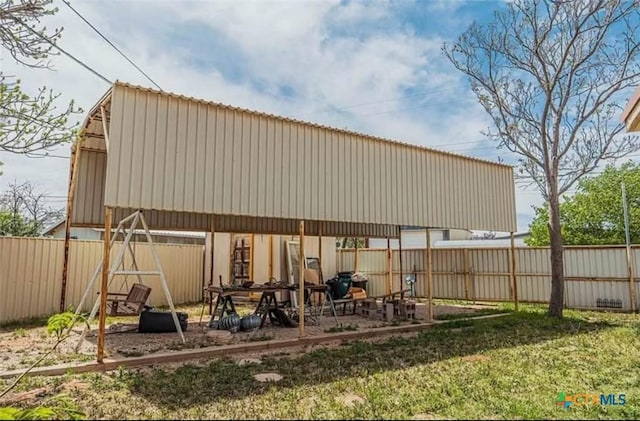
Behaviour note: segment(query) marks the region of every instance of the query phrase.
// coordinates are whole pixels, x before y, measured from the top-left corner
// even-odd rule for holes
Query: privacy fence
[[[64,246],[64,241],[59,239],[0,237],[0,323],[5,323],[9,321],[50,315],[59,311],[61,296],[61,282]],[[155,244],[175,304],[202,300],[204,246],[188,245]],[[76,307],[85,289],[98,264],[102,261],[103,245],[101,241],[72,240],[70,248],[69,270],[66,291],[66,304]],[[149,245],[142,243],[132,243],[136,256],[136,261],[140,270],[156,270]],[[143,276],[144,283],[152,288],[150,304],[154,306],[167,305],[158,276]],[[126,292],[137,279],[134,275],[115,277],[110,287],[110,292]],[[85,309],[92,306],[99,290],[99,282],[96,282],[91,295],[91,303],[85,305]],[[130,269],[132,262],[127,252],[124,262],[125,269]],[[118,243],[112,248],[111,261],[113,262],[119,249]]]
[[[0,324],[10,321],[50,315],[58,311],[61,297],[61,281],[64,241],[59,239],[0,237]],[[439,249],[433,248],[432,255],[433,294],[435,298],[485,301],[508,301],[513,299],[510,249],[498,248]],[[567,247],[565,251],[565,304],[567,308],[631,310],[631,283],[625,247]],[[417,296],[426,296],[426,253],[424,249],[402,250],[402,273],[399,253],[396,249],[390,253],[383,249],[338,250],[336,261],[338,271],[356,270],[365,274],[369,280],[367,287],[369,295],[379,295],[407,287],[406,277],[415,273],[415,292]],[[202,300],[204,254],[202,246],[161,244],[156,246],[175,304]],[[515,248],[515,278],[519,300],[523,302],[547,302],[550,294],[551,274],[548,248]],[[66,305],[76,306],[91,276],[101,261],[103,243],[99,241],[72,240],[70,251],[69,270],[66,294]],[[153,259],[148,244],[134,243],[137,260],[140,270],[154,270]],[[144,276],[144,282],[152,288],[150,304],[155,306],[166,305],[158,276]],[[126,292],[136,280],[134,276],[117,276],[109,288],[113,292]],[[631,261],[636,274],[640,271],[640,246],[633,246],[631,252]],[[640,303],[640,281],[635,276],[636,303]],[[99,288],[96,282],[91,295],[95,299]],[[126,255],[125,270],[131,267],[131,259]],[[112,262],[119,248],[114,246],[111,257]],[[326,279],[334,274],[325,274]]]
[[[511,250],[507,248],[484,248],[446,249],[432,248],[433,298],[490,301],[511,301],[514,295],[511,278]],[[625,247],[567,247],[564,252],[565,304],[566,308],[587,309],[610,309],[631,310],[631,280]],[[392,250],[391,255],[384,249],[338,250],[337,265],[339,271],[358,271],[366,275],[369,280],[367,284],[369,295],[379,295],[393,291],[408,287],[406,281],[407,276],[415,274],[415,295],[426,296],[426,251],[422,249],[402,250],[402,274],[399,250]],[[519,302],[548,302],[551,290],[550,248],[515,248],[515,279]],[[640,302],[640,284],[637,275],[640,265],[640,245],[631,248],[631,260],[636,276],[633,280],[635,285],[636,303]]]

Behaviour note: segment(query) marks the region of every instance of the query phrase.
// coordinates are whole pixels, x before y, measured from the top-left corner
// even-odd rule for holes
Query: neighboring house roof
[[[526,232],[518,233],[514,233],[514,238],[517,239],[523,239],[528,237],[532,234],[528,231]],[[510,239],[510,235],[500,235],[502,236],[498,236],[494,237],[495,240],[502,239]]]
[[[203,232],[185,231],[174,231],[154,230],[150,230],[150,233],[155,236],[163,236],[185,238],[200,238],[204,239],[207,234]],[[53,235],[54,231],[64,226],[65,222],[64,219],[60,221],[53,224],[44,230],[42,235],[45,236]],[[144,230],[138,229],[133,232],[137,235],[144,234]],[[105,230],[102,228],[91,228],[95,231],[102,232]],[[112,228],[112,232],[115,232],[116,228]]]
[[[49,226],[50,227],[45,228],[42,234],[44,236],[52,235],[54,231],[55,231],[60,227],[64,225],[66,221],[67,220],[63,219],[61,220],[56,222]]]

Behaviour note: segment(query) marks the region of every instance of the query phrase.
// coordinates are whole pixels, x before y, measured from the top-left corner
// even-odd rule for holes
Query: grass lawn
[[[559,321],[547,318],[542,307],[522,306],[521,312],[490,319],[469,321],[455,320],[449,327],[441,326],[413,337],[390,339],[377,343],[359,342],[302,353],[264,357],[261,363],[238,364],[235,360],[223,359],[197,365],[187,364],[177,368],[164,368],[121,370],[107,374],[70,375],[56,378],[28,378],[19,387],[19,392],[43,388],[39,401],[62,392],[90,418],[209,418],[243,419],[250,418],[381,418],[385,419],[428,418],[486,419],[507,418],[640,419],[640,319],[635,315],[566,311],[566,319]],[[559,392],[570,394],[587,393],[626,394],[625,406],[573,406],[566,410],[554,403]],[[252,376],[265,372],[276,372],[283,376],[278,383],[259,383]]]

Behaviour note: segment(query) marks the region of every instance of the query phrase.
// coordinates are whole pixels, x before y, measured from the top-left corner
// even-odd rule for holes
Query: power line
[[[81,14],[66,0],[62,0],[69,8],[89,26],[103,39],[112,47],[124,58],[142,74],[154,85],[162,92],[162,88],[138,66],[130,59],[115,45],[104,35],[92,24]]]
[[[101,74],[68,52],[45,36],[32,28],[27,24],[20,19],[14,16],[8,17],[21,25],[29,31],[61,52],[83,67],[108,84],[112,85],[113,83]]]

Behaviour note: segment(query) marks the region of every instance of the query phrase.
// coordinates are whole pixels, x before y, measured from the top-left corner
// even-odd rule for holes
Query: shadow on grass
[[[579,318],[551,319],[541,313],[521,312],[495,318],[480,320],[456,320],[410,338],[394,338],[378,343],[354,342],[333,349],[323,348],[292,358],[267,356],[263,358],[263,363],[240,365],[229,359],[217,360],[203,367],[187,364],[175,370],[156,369],[150,372],[133,372],[119,379],[133,393],[166,408],[181,408],[208,403],[225,398],[240,398],[265,392],[272,388],[290,388],[331,382],[346,377],[363,377],[379,372],[406,368],[478,353],[486,351],[542,342],[568,335],[587,333],[615,326],[605,322],[589,322]],[[278,383],[258,383],[253,376],[265,372],[276,372],[284,376]]]

